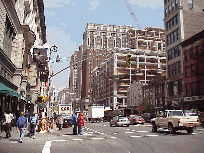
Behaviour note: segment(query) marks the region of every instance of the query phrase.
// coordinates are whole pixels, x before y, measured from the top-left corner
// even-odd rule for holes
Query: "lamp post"
[[[50,74],[51,70],[51,63],[50,65],[51,55],[54,51],[55,52],[57,53],[56,62],[58,63],[60,61],[59,56],[59,51],[57,46],[54,45],[50,47],[49,54],[50,54],[49,61],[49,69],[48,84],[48,94],[49,100],[48,98],[47,109],[48,107],[47,112],[47,116],[50,117],[50,103],[51,99],[50,94],[51,80],[51,72]]]

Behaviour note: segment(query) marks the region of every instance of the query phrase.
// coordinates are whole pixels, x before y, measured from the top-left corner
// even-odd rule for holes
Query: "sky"
[[[126,5],[125,0],[44,0],[45,17],[47,36],[47,43],[51,46],[56,45],[58,48],[60,58],[64,58],[58,63],[51,63],[53,73],[56,73],[69,65],[71,63],[67,59],[77,50],[82,43],[83,37],[83,33],[86,27],[87,23],[92,23],[101,24],[122,26],[126,25],[130,25],[137,29],[138,28]],[[149,26],[153,27],[157,27],[164,28],[164,24],[163,20],[164,16],[163,0],[128,0],[131,7],[142,29]],[[52,82],[58,92],[64,88],[69,86],[69,68],[52,78]],[[51,59],[55,60],[57,53],[52,53]]]

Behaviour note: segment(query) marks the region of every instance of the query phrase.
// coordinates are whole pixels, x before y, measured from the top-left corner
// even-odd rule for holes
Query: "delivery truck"
[[[90,105],[88,108],[88,114],[87,118],[88,116],[88,121],[91,122],[103,122],[104,114],[104,106],[102,105]]]

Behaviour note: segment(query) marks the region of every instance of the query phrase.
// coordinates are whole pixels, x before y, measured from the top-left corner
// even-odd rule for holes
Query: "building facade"
[[[184,72],[183,75],[183,85],[184,99],[182,104],[184,109],[196,109],[199,111],[204,111],[204,78],[203,80],[204,74],[204,60],[203,62],[204,54],[204,30],[182,42],[181,45],[183,49],[184,60],[183,67]]]
[[[167,67],[167,81],[166,83],[168,88],[167,91],[166,99],[168,104],[172,105],[177,104],[181,104],[184,98],[184,92],[182,88],[183,84],[183,75],[184,71],[183,68],[184,58],[183,58],[181,42],[182,42],[204,29],[204,2],[201,0],[164,0],[164,19],[166,43],[166,47],[167,63],[166,61]]]

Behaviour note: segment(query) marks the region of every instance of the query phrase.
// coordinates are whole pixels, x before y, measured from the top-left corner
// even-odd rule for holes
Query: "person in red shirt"
[[[78,118],[78,125],[79,129],[78,127],[78,132],[81,136],[82,135],[84,123],[83,113],[80,113],[80,116]]]

